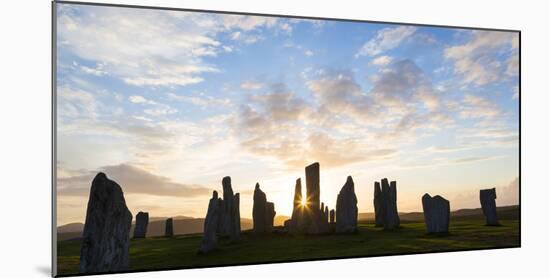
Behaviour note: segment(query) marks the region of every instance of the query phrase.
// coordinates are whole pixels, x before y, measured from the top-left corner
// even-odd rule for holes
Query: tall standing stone
[[[267,202],[266,194],[260,189],[259,183],[257,183],[255,187],[253,199],[253,231],[257,234],[271,233],[273,229],[274,224],[274,218],[276,214],[274,203],[270,202]],[[291,226],[291,223],[286,224]]]
[[[275,208],[273,202],[267,202],[266,205],[266,221],[265,232],[267,233],[271,233],[273,229],[274,223],[274,218],[276,214]]]
[[[424,216],[426,227],[428,233],[448,233],[450,214],[450,205],[449,201],[438,195],[432,197],[427,193],[422,196],[422,201]]]
[[[325,208],[324,202],[321,202],[321,206],[320,211],[321,222],[326,222],[328,223],[327,219],[328,215],[326,213],[325,215],[325,210],[326,206]]]
[[[111,180],[103,173],[98,173],[95,177],[92,182],[87,209],[80,254],[80,273],[114,272],[127,270],[129,265],[129,243],[132,215],[126,205],[124,195],[120,186],[115,182]]]
[[[304,220],[307,233],[312,234],[319,234],[325,232],[325,227],[323,227],[322,218],[320,211],[320,174],[319,176],[320,167],[318,162],[317,162],[310,165],[305,168],[306,184],[306,206],[304,210]]]
[[[205,218],[203,232],[203,236],[199,250],[199,253],[206,253],[216,248],[217,244],[217,233],[219,221],[220,212],[222,203],[218,196],[217,191],[213,191],[213,195],[209,202],[207,213]]]
[[[303,232],[304,228],[304,207],[302,204],[302,193],[301,180],[299,177],[296,181],[295,188],[293,203],[293,209],[292,213],[291,220],[287,225],[287,230],[293,233]]]
[[[375,226],[378,227],[383,227],[384,223],[383,218],[383,204],[381,187],[379,182],[375,182],[374,187],[374,197],[373,204],[374,202],[375,220]]]
[[[391,184],[388,184],[388,181],[385,177],[382,181],[382,187],[381,191],[382,197],[382,215],[383,225],[385,230],[392,230],[399,227],[400,223],[400,219],[398,214],[397,205],[397,201],[396,182],[392,180]]]
[[[217,233],[223,236],[229,237],[233,240],[238,240],[240,237],[240,221],[239,198],[238,193],[234,195],[232,188],[231,179],[228,175],[222,179],[223,194],[223,198],[220,202],[220,209],[218,215],[219,222],[217,226]]]
[[[145,238],[147,233],[147,229],[149,220],[149,214],[146,212],[141,212],[141,211],[136,215],[136,219],[134,233],[134,238]]]
[[[495,226],[499,225],[496,208],[496,188],[491,188],[493,189],[488,189],[480,190],[480,201],[483,212],[486,218],[486,224],[489,225]]]
[[[357,200],[354,190],[354,183],[352,177],[348,175],[346,182],[340,191],[337,198],[336,211],[336,233],[351,233],[357,231],[357,219],[358,215]]]
[[[239,193],[235,193],[233,197],[232,218],[232,222],[230,237],[233,240],[239,240],[240,238],[241,225],[240,224],[240,195]]]
[[[173,229],[173,218],[167,218],[165,224],[165,237],[173,237],[174,234]]]
[[[261,234],[265,232],[266,222],[266,210],[267,202],[266,195],[260,188],[259,183],[256,183],[253,198],[253,231],[257,234]]]
[[[323,218],[323,222],[329,223],[329,213],[328,206],[325,206],[325,208]]]
[[[221,234],[225,236],[229,236],[231,234],[232,228],[234,224],[232,217],[233,207],[233,192],[231,184],[231,179],[228,175],[222,179],[223,195],[223,212],[224,216],[221,221],[222,223]]]
[[[330,211],[330,220],[329,222],[331,226],[335,224],[335,210],[333,209],[331,210]]]

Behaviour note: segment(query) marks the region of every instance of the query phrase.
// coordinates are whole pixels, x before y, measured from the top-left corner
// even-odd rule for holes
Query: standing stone
[[[392,180],[391,184],[388,184],[388,181],[385,177],[382,181],[382,216],[384,230],[392,230],[399,227],[400,223],[400,220],[397,209],[397,201],[396,182]]]
[[[301,180],[299,177],[296,181],[294,197],[293,204],[293,209],[292,213],[291,220],[288,224],[287,230],[292,233],[303,232],[304,228],[304,219],[303,221],[304,215],[304,207],[302,204],[302,193]]]
[[[223,195],[223,213],[224,217],[221,220],[222,226],[221,230],[221,234],[225,236],[229,236],[231,234],[232,228],[234,224],[232,217],[233,207],[233,192],[231,184],[231,179],[228,175],[222,179]]]
[[[229,237],[233,240],[238,240],[240,237],[240,225],[239,194],[233,194],[231,182],[231,178],[227,176],[222,179],[223,195],[223,199],[220,199],[220,209],[218,213],[218,219],[217,232],[219,235]]]
[[[117,183],[107,178],[105,174],[100,172],[95,177],[92,182],[87,209],[80,254],[80,273],[115,272],[128,270],[129,262],[129,243],[132,215],[126,205],[122,189]]]
[[[274,218],[276,214],[276,213],[273,202],[267,202],[266,205],[266,223],[265,232],[267,233],[271,233],[273,229],[274,223]]]
[[[382,204],[383,204],[381,187],[379,182],[375,182],[374,187],[374,197],[373,204],[374,202],[375,220],[375,226],[378,227],[382,227],[384,226],[383,222],[383,212]]]
[[[495,188],[491,188],[493,189],[488,189],[480,190],[480,201],[483,212],[486,218],[486,224],[489,225],[496,226],[500,225],[497,217],[496,204],[495,200],[497,197]]]
[[[325,206],[325,208],[323,216],[323,222],[329,223],[329,213],[328,206]]]
[[[320,167],[318,162],[317,162],[310,165],[305,168],[306,184],[306,198],[307,202],[304,211],[304,220],[307,233],[312,234],[319,234],[325,232],[322,223],[322,217],[320,213],[320,174],[319,176]]]
[[[222,202],[218,197],[217,191],[213,191],[213,195],[209,202],[207,213],[204,223],[203,236],[200,247],[198,253],[206,253],[216,248],[217,242],[217,232],[219,221],[221,206]]]
[[[237,193],[233,196],[232,221],[233,221],[232,225],[232,229],[230,235],[231,240],[239,240],[240,238],[240,233],[241,229],[240,222],[240,195],[241,194]]]
[[[254,233],[258,234],[271,233],[273,229],[274,223],[274,218],[276,214],[274,203],[270,202],[267,202],[266,194],[260,189],[259,183],[257,183],[255,187],[253,199],[253,229]],[[291,225],[289,222],[287,225]]]
[[[449,201],[438,195],[432,197],[427,193],[422,196],[422,201],[424,216],[426,227],[428,233],[448,233],[449,222],[450,212],[450,205]]]
[[[169,218],[166,220],[165,227],[165,237],[173,237],[174,234],[173,229],[173,218]]]
[[[354,190],[354,183],[352,177],[348,175],[346,182],[340,191],[337,198],[336,211],[336,233],[351,233],[357,231],[357,215],[358,217],[357,199]]]
[[[325,207],[324,202],[321,202],[320,214],[321,222],[327,222],[328,224],[328,221],[326,221],[328,216],[329,215],[325,214]]]
[[[257,234],[261,234],[265,232],[266,222],[267,222],[266,217],[267,213],[266,212],[267,204],[266,195],[260,188],[259,183],[256,183],[253,198],[253,231]]]
[[[335,224],[335,210],[333,209],[331,210],[330,211],[330,222],[329,222],[331,226]]]
[[[145,238],[146,236],[149,219],[149,214],[146,212],[141,212],[141,211],[136,215],[136,219],[134,233],[134,238]]]

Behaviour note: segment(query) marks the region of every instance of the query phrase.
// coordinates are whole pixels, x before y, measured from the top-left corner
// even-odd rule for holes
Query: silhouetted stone
[[[325,206],[324,214],[323,217],[323,221],[327,223],[329,223],[329,213],[328,206]]]
[[[134,238],[145,238],[146,236],[149,219],[149,214],[146,212],[141,212],[141,211],[136,215],[136,219],[134,233]]]
[[[499,223],[497,216],[496,205],[496,203],[495,199],[497,198],[495,188],[491,188],[493,189],[488,189],[480,190],[480,201],[483,212],[486,218],[486,224],[495,226],[500,224]]]
[[[428,233],[448,233],[449,222],[450,212],[450,205],[449,201],[438,195],[432,197],[427,193],[423,195],[422,200],[423,209],[425,222]]]
[[[352,177],[348,175],[346,182],[340,191],[337,198],[336,211],[336,233],[351,233],[357,231],[357,215],[358,217],[357,199],[354,190],[354,185]]]
[[[172,237],[174,235],[173,228],[173,220],[172,218],[168,218],[166,221],[165,226],[165,237]]]
[[[306,184],[306,201],[307,199],[306,207],[304,210],[304,219],[306,232],[310,234],[320,234],[328,231],[328,225],[324,226],[322,221],[322,217],[320,211],[320,177],[319,173],[320,169],[319,163],[316,162],[310,165],[305,168]]]
[[[299,177],[296,181],[294,198],[293,203],[293,209],[291,218],[291,222],[285,226],[289,232],[294,233],[304,232],[304,208],[302,204],[302,193],[301,180]]]
[[[273,202],[267,202],[266,205],[266,223],[265,232],[267,233],[271,233],[273,229],[273,224],[276,213]]]
[[[285,219],[283,226],[284,224],[284,228],[286,231],[290,231],[291,229],[292,223],[292,219],[287,219],[286,221]]]
[[[374,197],[373,204],[374,202],[375,220],[375,226],[378,227],[383,227],[383,207],[382,193],[381,189],[380,184],[379,182],[375,182],[374,187]]]
[[[335,210],[333,209],[331,210],[330,211],[330,219],[329,223],[332,225],[336,224],[335,223]]]
[[[223,199],[220,199],[220,209],[218,213],[218,219],[217,232],[219,235],[229,237],[233,240],[238,240],[240,237],[240,221],[239,198],[238,194],[233,194],[231,182],[231,178],[227,176],[222,179],[223,195]]]
[[[253,231],[258,234],[264,233],[266,225],[266,210],[267,202],[266,195],[260,188],[259,183],[256,183],[253,198]]]
[[[217,244],[217,232],[219,221],[221,206],[222,202],[218,197],[217,191],[213,191],[213,195],[209,202],[207,213],[204,223],[203,236],[199,250],[199,253],[206,253],[216,248]]]
[[[258,234],[269,233],[273,230],[273,223],[276,212],[275,213],[274,203],[271,202],[267,202],[266,194],[260,189],[259,183],[257,183],[255,187],[253,199],[253,229],[254,233]]]
[[[240,238],[240,233],[241,229],[240,222],[240,195],[239,193],[235,193],[233,197],[232,217],[231,218],[233,222],[231,227],[232,229],[230,234],[230,238],[233,240],[239,240]]]
[[[396,182],[392,180],[391,184],[388,184],[388,180],[385,178],[381,182],[382,186],[381,190],[382,200],[382,219],[383,225],[385,230],[391,230],[399,227],[400,223],[400,219],[398,214],[397,205],[397,201]]]
[[[132,215],[126,205],[123,192],[120,186],[115,182],[107,178],[104,173],[98,173],[92,181],[83,233],[80,255],[80,273],[109,272],[123,271],[128,270],[129,262],[129,243]]]

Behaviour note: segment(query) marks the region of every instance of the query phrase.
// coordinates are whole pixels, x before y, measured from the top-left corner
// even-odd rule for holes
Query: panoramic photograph
[[[67,3],[55,3],[55,204],[55,272],[58,276],[209,267],[520,247],[519,32],[511,31],[358,21],[141,8]]]

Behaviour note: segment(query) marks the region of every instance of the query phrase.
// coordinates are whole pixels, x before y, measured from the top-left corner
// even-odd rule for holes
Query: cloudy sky
[[[321,163],[321,200],[333,209],[337,194],[349,174],[354,178],[360,213],[372,211],[373,182],[385,177],[397,181],[399,210],[404,211],[421,211],[420,199],[423,193],[440,194],[450,200],[452,209],[479,207],[478,189],[497,187],[497,205],[517,204],[519,167],[518,92],[518,33],[335,21],[323,21],[76,5],[57,3],[57,165],[58,223],[83,222],[91,181],[97,172],[102,171],[122,186],[128,206],[134,215],[140,210],[149,211],[152,216],[185,216],[204,217],[212,190],[221,190],[221,178],[232,176],[234,191],[241,193],[241,217],[251,217],[253,187],[258,181],[279,214],[290,215],[295,179],[304,176],[304,166],[317,161]]]

